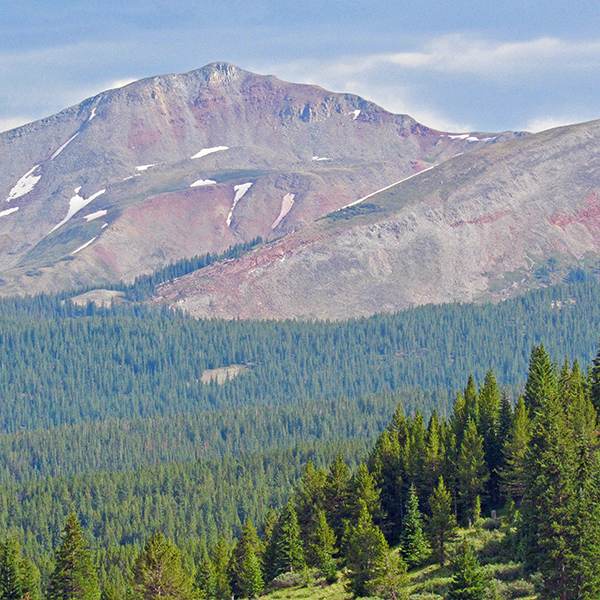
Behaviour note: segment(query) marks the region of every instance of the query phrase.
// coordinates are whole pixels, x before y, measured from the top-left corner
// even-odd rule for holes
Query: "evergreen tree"
[[[329,583],[334,583],[337,579],[336,561],[334,557],[336,550],[335,545],[336,539],[333,531],[327,522],[325,512],[321,510],[317,516],[317,522],[313,528],[313,534],[309,546],[309,553],[312,565],[318,568]]]
[[[271,549],[267,552],[271,563],[266,565],[269,581],[273,579],[282,573],[293,571],[302,571],[306,566],[304,551],[300,535],[300,530],[294,506],[291,499],[282,509],[275,525],[270,543]]]
[[[414,485],[411,485],[407,502],[405,514],[406,514],[401,541],[401,554],[404,561],[409,568],[415,567],[421,565],[425,560],[429,554],[429,547],[423,531],[422,516],[419,507],[419,500]]]
[[[387,600],[402,600],[407,597],[403,589],[408,581],[406,565],[398,553],[391,551],[387,551],[381,555],[375,569],[375,575],[372,579],[368,581],[367,586],[371,593],[375,594],[377,598],[381,598]]]
[[[61,543],[55,554],[55,567],[50,579],[46,595],[47,600],[99,600],[100,592],[97,575],[87,543],[84,539],[80,523],[75,513],[71,512],[67,518],[66,524],[61,537]]]
[[[543,404],[556,394],[556,378],[555,367],[551,362],[547,353],[542,345],[533,348],[531,355],[529,366],[528,376],[523,397],[525,405],[529,412],[532,419]]]
[[[340,452],[333,461],[328,472],[325,487],[325,509],[327,516],[327,520],[336,535],[337,541],[341,540],[345,526],[345,521],[348,517],[347,513],[350,478],[350,472],[347,464],[344,459],[343,454]]]
[[[0,599],[13,600],[18,600],[26,597],[32,600],[39,598],[39,572],[34,564],[29,560],[21,557],[21,553],[19,544],[17,540],[13,535],[9,535],[0,546]]]
[[[519,505],[526,489],[526,476],[528,449],[531,437],[531,424],[525,404],[521,397],[516,403],[513,421],[509,436],[504,448],[505,469],[501,472],[503,489],[510,494],[512,499]]]
[[[593,366],[591,369],[589,376],[589,381],[590,397],[598,416],[600,413],[600,344],[599,346],[599,350],[597,355],[593,361]]]
[[[385,555],[389,552],[388,545],[381,531],[374,523],[365,505],[362,505],[358,521],[355,525],[350,526],[347,537],[347,543],[346,562],[348,570],[349,586],[351,592],[357,597],[369,595],[370,591],[370,581],[377,581],[382,575],[382,567]]]
[[[243,527],[241,535],[234,547],[231,556],[229,567],[229,577],[231,584],[231,590],[234,595],[238,596],[242,594],[242,579],[244,571],[243,566],[248,554],[248,548],[252,548],[254,558],[260,567],[262,551],[261,544],[256,531],[250,519],[248,519]]]
[[[356,472],[352,477],[349,484],[348,499],[347,501],[348,505],[346,512],[349,519],[357,521],[362,503],[366,505],[368,511],[375,522],[380,522],[383,516],[381,506],[379,489],[377,489],[375,481],[368,469],[366,464],[361,463]]]
[[[160,600],[164,599],[183,600],[192,600],[194,596],[191,578],[183,570],[179,551],[176,545],[165,538],[162,533],[158,532],[148,539],[134,566],[132,587],[133,597],[140,600]]]
[[[485,597],[486,585],[486,579],[472,548],[465,540],[462,544],[459,552],[452,566],[453,574],[453,578],[448,595],[448,600],[481,600]]]
[[[500,471],[502,464],[502,458],[503,442],[500,437],[499,426],[499,418],[501,399],[494,373],[490,370],[486,374],[483,385],[479,393],[479,417],[477,425],[477,429],[483,440],[484,459],[490,475],[486,489],[486,496],[490,507],[498,507],[500,503]]]
[[[264,588],[260,562],[255,552],[254,546],[249,544],[245,546],[245,553],[243,558],[239,581],[240,590],[242,598],[257,598],[262,592]]]
[[[216,574],[214,566],[206,548],[204,548],[202,556],[197,568],[194,586],[201,600],[215,600],[216,596]]]
[[[435,553],[440,566],[444,566],[447,558],[447,546],[454,538],[457,525],[455,517],[452,510],[452,502],[451,497],[444,484],[443,478],[440,477],[438,484],[429,501],[431,514],[428,524],[428,529],[431,545]]]
[[[462,442],[457,466],[460,495],[463,517],[472,523],[474,516],[475,499],[483,491],[485,484],[489,477],[489,473],[485,461],[482,438],[477,431],[476,423],[470,419]]]
[[[222,535],[220,535],[216,545],[213,549],[211,557],[215,572],[215,598],[218,600],[228,600],[231,596],[231,584],[229,578],[228,569],[230,557],[230,548]]]
[[[307,545],[310,538],[315,524],[317,522],[316,517],[319,511],[324,509],[325,505],[325,494],[327,474],[323,469],[316,469],[312,461],[309,460],[304,469],[302,476],[295,488],[295,500],[296,510],[301,531],[301,536],[304,544]]]

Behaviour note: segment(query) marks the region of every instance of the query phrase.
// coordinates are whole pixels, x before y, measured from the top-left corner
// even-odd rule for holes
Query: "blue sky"
[[[0,131],[53,114],[100,91],[146,76],[189,71],[214,61],[225,60],[252,71],[271,74],[292,81],[318,84],[331,90],[354,92],[392,111],[407,113],[429,126],[457,132],[517,129],[539,130],[556,125],[600,118],[600,2],[587,0],[568,2],[523,0],[434,2],[429,0],[398,1],[310,0],[281,2],[254,0],[118,0],[3,0],[0,18]]]

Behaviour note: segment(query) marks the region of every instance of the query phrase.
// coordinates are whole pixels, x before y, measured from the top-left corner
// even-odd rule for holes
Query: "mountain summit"
[[[307,225],[378,190],[463,153],[516,136],[512,134],[449,134],[428,128],[406,115],[395,115],[356,95],[332,93],[316,86],[288,83],[271,76],[261,76],[220,61],[186,74],[153,77],[101,93],[54,116],[0,134],[0,246],[0,294],[52,292],[83,285],[100,285],[121,280],[128,281],[184,257],[225,250],[228,246],[258,237],[271,240]]]

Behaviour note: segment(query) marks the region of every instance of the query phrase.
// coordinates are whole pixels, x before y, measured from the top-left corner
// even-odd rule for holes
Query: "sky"
[[[353,92],[394,112],[408,114],[430,127],[453,132],[539,131],[555,126],[600,118],[600,3],[596,0],[561,1],[510,0],[396,1],[315,0],[289,1],[235,0],[3,0],[0,15],[0,132],[56,113],[100,92],[145,77],[193,70],[215,61],[226,61],[256,73],[272,74],[289,81],[317,84],[335,92]]]

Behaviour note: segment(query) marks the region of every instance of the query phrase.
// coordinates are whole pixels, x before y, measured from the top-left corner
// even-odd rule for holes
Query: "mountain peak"
[[[236,66],[229,63],[220,61],[211,63],[199,69],[195,73],[203,77],[209,85],[232,83],[238,80],[244,75],[248,74],[248,72]]]

